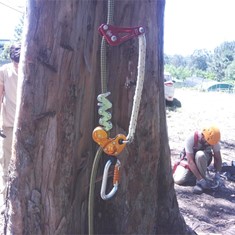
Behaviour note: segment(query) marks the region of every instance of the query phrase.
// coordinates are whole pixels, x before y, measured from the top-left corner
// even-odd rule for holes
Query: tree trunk
[[[10,172],[11,178],[8,195],[8,209],[6,215],[5,232],[13,234],[88,234],[88,199],[90,175],[95,154],[98,146],[92,139],[92,131],[98,124],[97,103],[96,96],[101,93],[100,78],[100,49],[101,37],[98,32],[98,27],[107,20],[107,1],[81,0],[52,1],[48,0],[30,0],[28,4],[27,26],[24,49],[21,55],[21,68],[18,111],[15,126],[14,151]],[[134,142],[126,147],[118,157],[121,162],[121,184],[115,197],[104,202],[99,195],[102,175],[106,157],[100,162],[96,183],[94,205],[94,233],[99,234],[187,234],[186,225],[179,211],[172,179],[165,111],[163,83],[163,32],[164,0],[151,0],[145,1],[128,0],[114,2],[114,25],[123,27],[145,26],[147,46],[145,78],[143,91]],[[110,100],[113,104],[112,113],[113,128],[110,135],[114,138],[118,133],[127,135],[133,102],[137,72],[138,50],[138,39],[134,38],[116,47],[109,47],[108,60],[108,89],[111,93]]]

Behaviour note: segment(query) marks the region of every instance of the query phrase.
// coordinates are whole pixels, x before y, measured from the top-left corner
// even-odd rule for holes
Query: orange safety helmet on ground
[[[219,128],[216,127],[216,126],[212,126],[208,128],[204,128],[202,131],[202,133],[204,137],[208,144],[213,145],[217,144],[220,140],[220,132]]]

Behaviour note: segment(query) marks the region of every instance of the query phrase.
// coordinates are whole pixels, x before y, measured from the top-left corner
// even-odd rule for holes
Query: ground
[[[223,160],[222,161],[228,164],[235,160],[234,148],[235,144],[235,127],[234,123],[235,117],[234,100],[235,102],[235,94],[217,93],[209,93],[186,89],[176,89],[175,97],[181,101],[182,107],[180,108],[166,108],[169,142],[171,153],[172,164],[177,159],[181,150],[182,150],[184,141],[187,135],[197,130],[199,130],[208,124],[215,124],[221,129],[221,151]],[[203,234],[207,235],[212,234],[235,235],[235,182],[227,180],[222,178],[220,187],[216,190],[207,192],[200,195],[196,195],[192,193],[192,186],[181,186],[175,185],[176,192],[180,210],[187,224],[199,235]]]
[[[235,110],[234,106],[235,100],[235,94],[215,93],[205,93],[184,89],[176,89],[175,97],[181,102],[182,107],[175,109],[171,107],[166,109],[168,132],[172,163],[178,158],[179,154],[183,147],[183,143],[188,134],[207,125],[212,123],[216,124],[220,127],[222,136],[221,145],[221,151],[224,162],[230,163],[232,160],[235,161],[234,147],[235,139],[235,127],[234,123],[235,117]],[[226,180],[222,180],[220,188],[218,190],[205,193],[201,195],[196,195],[192,193],[192,187],[189,186],[185,187],[175,185],[180,210],[187,224],[199,235],[219,234],[226,235],[235,235],[235,211],[234,207],[235,203],[235,182]],[[3,216],[0,214],[0,235],[3,234]],[[0,202],[3,203],[1,199],[0,197]]]

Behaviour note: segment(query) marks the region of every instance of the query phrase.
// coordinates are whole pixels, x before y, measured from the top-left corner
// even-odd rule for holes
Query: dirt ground
[[[222,136],[221,147],[223,162],[231,163],[232,160],[235,161],[235,123],[235,110],[234,106],[235,100],[235,94],[215,93],[205,93],[183,89],[176,89],[175,97],[181,102],[182,107],[176,109],[166,108],[168,132],[172,163],[178,158],[179,153],[182,149],[184,141],[188,134],[197,130],[199,130],[207,124],[215,123],[220,127]],[[179,186],[175,185],[180,210],[187,224],[199,235],[219,234],[224,235],[235,235],[235,182],[224,179],[221,179],[221,185],[217,190],[205,193],[201,195],[196,195],[192,193],[192,187],[188,186]],[[3,216],[0,214],[0,235],[3,234]],[[0,204],[4,203],[0,198]]]
[[[235,127],[234,123],[235,117],[235,110],[234,106],[235,98],[235,94],[217,93],[208,93],[184,89],[176,89],[175,96],[181,102],[182,107],[177,109],[169,108],[166,109],[169,141],[172,163],[178,158],[179,154],[183,147],[184,141],[187,135],[197,130],[199,130],[208,124],[215,124],[221,129],[221,145],[222,161],[231,165],[231,161],[235,161],[235,134]],[[180,210],[187,224],[199,235],[219,234],[228,235],[235,235],[235,182],[222,177],[221,179],[219,188],[213,191],[209,191],[200,195],[196,195],[192,193],[192,186],[181,186],[175,185]]]

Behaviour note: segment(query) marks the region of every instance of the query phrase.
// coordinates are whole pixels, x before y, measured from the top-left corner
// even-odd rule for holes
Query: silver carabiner
[[[108,160],[104,168],[103,176],[102,181],[101,189],[100,193],[101,197],[103,200],[107,200],[113,197],[117,191],[118,190],[119,180],[119,171],[121,164],[119,160],[117,160],[116,164],[115,164],[113,180],[113,187],[110,193],[106,194],[106,190],[108,175],[109,167],[111,166],[112,162],[111,160]]]

